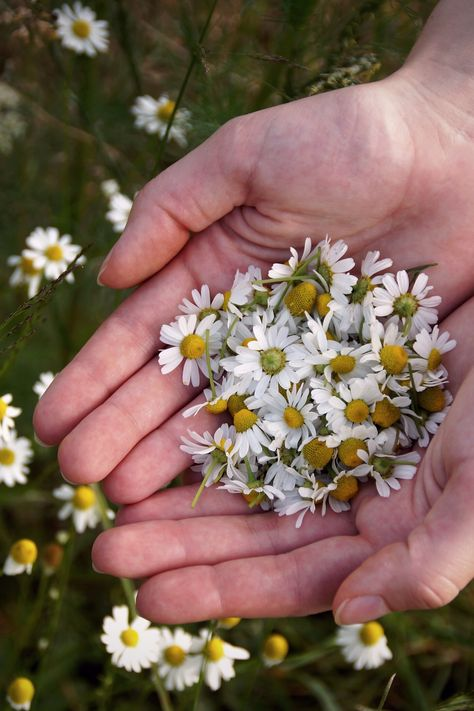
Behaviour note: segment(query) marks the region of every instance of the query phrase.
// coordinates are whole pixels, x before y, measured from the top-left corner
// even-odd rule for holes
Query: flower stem
[[[195,495],[191,504],[192,509],[193,507],[194,509],[200,497],[213,470],[213,463],[211,462],[203,479]]]
[[[169,697],[168,693],[164,687],[161,678],[160,678],[156,667],[152,666],[150,678],[155,689],[161,706],[161,711],[173,711],[173,706]]]
[[[197,711],[199,704],[202,687],[204,679],[207,662],[207,658],[205,654],[203,654],[203,660],[200,671],[199,679],[197,684],[193,702],[192,711]],[[218,620],[211,620],[210,623],[207,639],[203,648],[203,653],[211,640],[216,630],[218,624]]]
[[[216,397],[216,392],[214,380],[211,366],[211,362],[209,348],[209,330],[207,329],[205,333],[205,350],[206,362],[210,384],[212,395],[213,401]]]

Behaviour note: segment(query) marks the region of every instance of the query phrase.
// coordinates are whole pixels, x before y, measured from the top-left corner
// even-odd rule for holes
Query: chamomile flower
[[[409,356],[409,352],[406,346],[406,337],[400,333],[395,323],[389,323],[385,329],[381,322],[373,322],[371,326],[371,338],[372,350],[366,354],[362,356],[361,361],[364,362],[376,360],[377,364],[371,368],[376,373],[385,372],[387,376],[387,383],[391,384],[392,376],[395,381],[399,375],[406,380],[407,376],[407,368]]]
[[[216,294],[211,301],[209,285],[205,284],[202,285],[200,290],[196,289],[192,289],[192,301],[186,298],[183,301],[178,307],[180,311],[186,314],[196,314],[200,320],[211,313],[217,318],[224,301],[224,295],[220,293]]]
[[[41,398],[52,382],[56,376],[51,371],[47,371],[40,374],[37,380],[33,386],[33,390],[38,397]]]
[[[254,392],[256,397],[261,397],[267,389],[275,390],[280,386],[286,390],[298,379],[295,367],[290,367],[290,361],[296,357],[291,347],[298,339],[296,335],[289,335],[289,330],[287,326],[280,327],[276,325],[266,326],[262,320],[256,317],[253,327],[253,336],[255,340],[250,341],[245,347],[238,347],[236,355],[228,358],[222,359],[221,363],[226,370],[243,379],[250,392]]]
[[[264,405],[266,431],[275,438],[274,442],[270,445],[270,449],[280,448],[282,444],[289,449],[297,447],[301,440],[315,435],[315,422],[318,418],[318,414],[315,410],[313,404],[310,400],[310,391],[302,385],[298,388],[294,384],[291,389],[287,390],[284,396],[278,391],[272,391],[263,395],[262,400]]]
[[[55,280],[61,275],[76,258],[81,251],[81,247],[71,244],[71,237],[68,235],[61,236],[58,229],[54,227],[49,227],[45,228],[37,227],[26,239],[27,248],[21,254],[32,261],[35,268],[43,270],[45,278],[49,280]],[[66,281],[71,283],[75,280],[72,272],[66,276]],[[76,264],[85,264],[85,257],[82,256],[77,260]]]
[[[360,275],[353,287],[346,308],[341,311],[341,321],[340,325],[341,329],[347,332],[359,332],[361,328],[362,323],[368,324],[372,320],[373,314],[373,289],[383,281],[383,275],[374,276],[379,272],[386,270],[392,266],[392,260],[388,258],[380,259],[380,251],[369,251],[362,261],[360,269]]]
[[[14,255],[7,258],[7,265],[15,267],[10,277],[9,282],[10,286],[15,287],[26,287],[28,298],[33,298],[39,291],[43,273],[43,269],[36,267],[33,259],[23,256],[18,256]]]
[[[456,345],[456,341],[449,338],[449,332],[445,332],[440,334],[438,325],[435,325],[430,333],[427,329],[423,329],[416,335],[413,347],[413,349],[419,357],[411,359],[411,364],[415,370],[420,370],[434,372],[438,371],[442,365],[442,358],[444,354],[452,350]]]
[[[79,54],[85,54],[90,57],[94,57],[99,52],[106,52],[108,48],[108,22],[96,19],[96,14],[91,8],[84,6],[79,2],[75,2],[72,7],[64,4],[61,9],[55,9],[57,32],[63,46]]]
[[[109,198],[113,195],[120,192],[119,183],[114,179],[108,179],[101,182],[101,188],[103,193],[105,197]]]
[[[221,381],[214,385],[215,395],[210,388],[204,389],[204,401],[183,411],[183,417],[187,418],[196,415],[204,408],[212,414],[219,415],[228,410],[228,401],[235,394],[244,395],[244,390],[240,384],[236,382],[234,376],[231,374],[226,377],[224,376]]]
[[[163,375],[172,371],[184,361],[183,376],[183,384],[188,385],[198,386],[200,382],[200,370],[205,376],[209,375],[206,359],[206,339],[208,339],[209,355],[213,356],[218,352],[220,345],[220,332],[222,325],[221,321],[216,322],[214,314],[210,314],[199,321],[196,314],[186,316],[179,316],[176,322],[170,325],[166,324],[161,327],[160,337],[162,342],[173,347],[162,350],[159,355],[159,361]],[[211,369],[214,364],[211,359]]]
[[[426,296],[433,287],[428,285],[428,276],[424,273],[419,274],[410,289],[409,274],[403,270],[397,272],[396,278],[390,274],[383,276],[382,287],[376,287],[374,291],[374,311],[377,316],[386,316],[393,315],[396,323],[401,322],[410,326],[408,333],[412,335],[422,329],[427,329],[437,321],[437,311],[435,307],[441,303],[441,296]]]
[[[23,677],[18,677],[9,684],[6,698],[11,707],[17,711],[29,711],[35,692],[35,687],[29,678]]]
[[[158,134],[162,139],[166,132],[169,121],[175,109],[175,102],[170,99],[167,94],[163,94],[157,99],[147,95],[137,97],[132,107],[131,111],[135,118],[135,126],[143,130],[149,134]],[[180,108],[175,112],[173,123],[169,132],[169,138],[177,143],[180,147],[184,148],[187,144],[187,139],[186,134],[190,127],[190,112],[184,108]]]
[[[373,621],[362,624],[358,624],[339,627],[336,636],[336,643],[341,649],[343,655],[346,660],[354,665],[356,670],[377,668],[392,657],[382,625],[378,621]]]
[[[3,483],[10,487],[16,484],[25,484],[27,481],[27,476],[29,472],[29,464],[33,456],[33,452],[30,440],[24,437],[17,437],[16,432],[12,431],[8,440],[0,436],[0,483]]]
[[[319,245],[320,253],[319,262],[315,271],[316,275],[320,278],[322,277],[323,286],[337,302],[344,304],[348,303],[346,295],[351,293],[352,289],[357,282],[357,277],[348,273],[355,265],[353,258],[342,258],[347,251],[348,247],[341,239],[332,244],[328,237]]]
[[[318,251],[319,245],[313,249],[311,239],[306,237],[303,250],[300,258],[297,250],[290,246],[290,253],[291,255],[287,262],[283,263],[274,263],[268,273],[268,278],[284,281],[293,276],[304,264],[309,265],[313,262]]]
[[[66,502],[60,510],[58,514],[59,519],[63,520],[71,516],[75,528],[78,533],[83,533],[88,528],[95,528],[100,520],[100,514],[98,505],[96,495],[92,487],[84,485],[73,487],[65,484],[53,490],[53,495],[58,499]]]
[[[150,627],[150,621],[138,616],[129,623],[129,608],[125,605],[112,607],[112,616],[105,616],[103,623],[103,633],[100,637],[107,650],[112,656],[112,662],[115,666],[124,668],[128,671],[139,672],[143,669],[147,669],[157,662],[160,654],[159,645],[159,633],[157,629]]]
[[[4,441],[10,441],[15,424],[13,418],[17,417],[23,411],[20,409],[11,405],[13,398],[11,394],[7,393],[0,397],[0,437],[2,437]]]
[[[275,456],[271,457],[266,456],[259,458],[259,463],[269,462],[270,464],[265,474],[265,484],[271,484],[278,490],[284,493],[288,491],[292,491],[296,486],[301,486],[304,482],[304,478],[297,468],[297,458],[292,457],[291,465],[282,460],[282,457],[286,459],[287,451],[282,447],[277,449]]]
[[[305,484],[285,494],[285,497],[276,501],[273,509],[281,516],[299,514],[295,523],[295,528],[300,528],[303,522],[305,516],[308,512],[315,513],[317,505],[322,501],[326,501],[329,490],[328,487],[335,489],[335,485],[326,484],[317,480],[314,474],[309,474]]]
[[[235,443],[235,451],[242,459],[246,457],[249,451],[257,455],[262,451],[262,447],[269,447],[270,443],[268,436],[264,430],[264,421],[252,410],[248,406],[241,409],[233,415],[233,421],[235,429],[237,433]]]
[[[106,214],[106,218],[112,225],[113,231],[119,233],[123,231],[126,225],[132,208],[133,202],[129,197],[119,192],[116,192],[109,196],[109,208]]]
[[[250,267],[248,271],[243,274],[237,271],[232,285],[230,289],[224,293],[224,296],[222,308],[229,313],[229,322],[231,313],[232,314],[242,318],[242,314],[238,307],[248,303],[250,295],[254,295],[254,288],[256,296],[261,293],[261,299],[266,300],[266,291],[260,286],[253,283],[261,279],[261,269],[254,267]]]
[[[453,399],[452,395],[449,391],[438,386],[427,389],[418,394],[418,403],[421,408],[423,413],[421,422],[417,423],[418,437],[418,446],[425,448],[429,445],[430,436],[435,435],[439,427],[445,418]]]
[[[37,559],[38,551],[36,544],[31,539],[20,539],[13,544],[10,549],[9,554],[4,564],[3,571],[4,575],[16,575],[24,573],[31,574],[33,566]]]
[[[222,680],[227,681],[235,677],[234,660],[244,660],[250,657],[249,652],[243,648],[231,645],[215,634],[209,640],[209,631],[205,629],[199,631],[199,638],[194,638],[192,647],[192,651],[200,655],[201,663],[204,663],[204,676],[205,682],[214,692],[220,688]]]
[[[241,494],[252,508],[256,503],[260,503],[267,499],[271,501],[275,499],[283,499],[286,495],[276,487],[259,480],[249,480],[248,473],[244,468],[239,468],[235,476],[231,479],[223,477],[218,488],[224,489],[233,494]],[[251,467],[255,473],[256,467]]]
[[[281,634],[274,633],[270,635],[265,639],[262,652],[262,661],[266,667],[271,667],[282,663],[288,654],[289,648],[288,640]]]
[[[212,436],[207,430],[201,435],[195,432],[188,430],[189,439],[183,436],[180,449],[186,453],[191,455],[199,471],[204,471],[206,484],[208,486],[217,481],[225,472],[231,478],[235,472],[235,463],[237,455],[236,446],[236,431],[234,427],[224,423]]]
[[[366,424],[367,429],[367,437],[375,437],[378,429],[372,423],[370,415],[373,408],[377,402],[383,399],[379,384],[374,374],[361,378],[356,378],[348,383],[340,382],[335,385],[335,394],[331,396],[328,402],[332,409],[326,413],[328,425],[336,432],[343,426],[350,429],[358,425]]]
[[[182,691],[186,687],[194,685],[199,679],[201,663],[200,657],[189,653],[193,643],[193,637],[182,629],[178,628],[171,630],[162,626],[158,631],[158,643],[159,657],[157,662],[159,675],[164,679],[165,689],[170,690]]]

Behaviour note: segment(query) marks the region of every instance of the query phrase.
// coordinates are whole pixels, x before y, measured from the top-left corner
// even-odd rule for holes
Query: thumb
[[[250,130],[251,117],[245,116],[228,122],[200,146],[157,176],[144,187],[136,197],[125,231],[107,256],[99,273],[99,283],[116,288],[126,288],[139,283],[159,270],[179,252],[189,238],[189,233],[201,231],[245,201],[248,181],[259,138],[258,132]]]
[[[422,524],[411,532],[407,540],[390,544],[368,558],[342,583],[333,601],[334,616],[337,624],[351,624],[369,621],[392,611],[434,608],[448,604],[474,576],[474,555],[472,547],[474,532],[474,519],[472,515],[473,473],[466,463],[453,474],[444,491]]]

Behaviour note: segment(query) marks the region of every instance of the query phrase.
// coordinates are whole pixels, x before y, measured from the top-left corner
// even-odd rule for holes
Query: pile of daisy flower
[[[71,263],[75,260],[77,265],[83,265],[87,259],[82,255],[78,257],[81,251],[81,247],[71,243],[71,235],[61,235],[57,227],[37,227],[26,239],[26,246],[19,255],[10,256],[7,261],[8,265],[15,267],[9,281],[10,286],[26,288],[28,298],[32,298],[39,292],[42,280],[53,281],[66,271]],[[65,280],[69,283],[74,283],[74,274],[71,272],[66,275]]]
[[[230,290],[212,296],[206,284],[178,307],[182,314],[171,324],[162,325],[160,337],[166,347],[158,355],[163,375],[183,364],[182,379],[185,385],[199,386],[203,377],[210,382],[202,397],[183,413],[186,418],[204,412],[216,415],[216,426],[202,434],[190,429],[181,446],[203,478],[193,503],[195,505],[204,487],[216,484],[230,492],[243,495],[251,507],[258,505],[285,515],[299,514],[295,523],[298,528],[307,512],[346,511],[362,485],[373,485],[382,498],[400,488],[400,479],[412,479],[421,456],[413,447],[425,448],[444,418],[452,398],[446,387],[447,372],[441,358],[456,344],[436,326],[440,297],[430,295],[427,275],[418,268],[390,273],[391,259],[381,259],[378,251],[368,252],[354,275],[355,260],[345,256],[348,246],[341,240],[332,244],[328,237],[313,248],[308,238],[301,256],[292,248],[288,262],[274,264],[265,279],[254,265],[244,274],[237,272]]]

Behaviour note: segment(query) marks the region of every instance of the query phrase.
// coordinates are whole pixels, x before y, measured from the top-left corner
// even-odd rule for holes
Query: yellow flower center
[[[368,451],[365,443],[363,440],[356,438],[349,438],[341,443],[338,448],[338,454],[341,461],[346,467],[353,468],[363,463],[357,453],[358,450]]]
[[[171,100],[167,100],[166,102],[158,108],[157,113],[157,117],[163,121],[168,122],[174,110],[175,106],[175,102]]]
[[[241,433],[249,429],[256,423],[258,419],[257,415],[246,408],[243,408],[236,413],[233,418],[235,427],[237,432]]]
[[[175,644],[168,647],[164,650],[164,657],[166,661],[172,666],[180,666],[183,662],[185,660],[186,654],[182,647]]]
[[[323,277],[325,281],[329,288],[331,286],[333,278],[333,272],[330,266],[326,262],[322,262],[319,267],[318,270],[319,274]]]
[[[401,345],[384,345],[380,352],[380,360],[387,373],[392,374],[398,374],[402,372],[408,361],[408,353]]]
[[[96,496],[92,488],[88,486],[79,486],[75,491],[72,499],[72,503],[75,508],[80,510],[84,510],[88,509],[94,505],[96,500]]]
[[[62,247],[58,244],[54,244],[50,246],[45,250],[45,256],[51,261],[59,261],[63,259],[63,251]]]
[[[277,374],[284,369],[286,362],[286,355],[281,349],[275,348],[271,348],[261,352],[260,356],[260,360],[262,368],[266,374],[273,375]]]
[[[357,494],[359,486],[358,483],[357,478],[351,475],[347,475],[342,477],[337,483],[337,488],[329,493],[334,498],[339,501],[347,501],[354,497]]]
[[[316,300],[316,308],[318,315],[322,318],[328,314],[330,310],[329,307],[329,303],[332,299],[331,293],[323,293],[317,295]]]
[[[2,448],[0,451],[0,465],[9,466],[13,464],[15,460],[15,452],[8,448]]]
[[[27,678],[23,677],[19,677],[10,684],[7,691],[7,697],[14,703],[19,705],[23,704],[27,704],[32,701],[35,691],[33,683]]]
[[[262,501],[265,497],[265,493],[262,491],[257,491],[253,490],[246,494],[242,494],[243,498],[248,504],[250,508],[254,507]]]
[[[372,414],[372,419],[375,424],[383,428],[388,428],[400,419],[400,409],[391,403],[388,398],[384,398],[384,399],[376,403],[374,411]]]
[[[250,342],[256,341],[256,339],[252,337],[248,337],[250,338],[246,338],[241,342],[241,346],[243,347],[247,347]]]
[[[0,399],[0,421],[2,421],[7,411],[8,405],[1,397]]]
[[[233,418],[240,410],[245,409],[245,400],[247,396],[246,394],[240,395],[235,394],[230,396],[227,405],[227,409]]]
[[[351,372],[354,368],[356,364],[356,360],[353,356],[347,355],[338,355],[330,360],[329,364],[332,370],[337,374],[346,374]]]
[[[318,469],[323,468],[332,459],[333,449],[328,447],[324,442],[316,438],[309,441],[303,448],[303,455],[310,465]]]
[[[75,35],[81,39],[85,39],[90,36],[91,30],[91,24],[87,21],[83,19],[77,19],[72,23],[71,27],[72,31]]]
[[[227,311],[229,302],[231,297],[231,292],[232,291],[228,290],[224,292],[224,298],[222,306],[222,310]]]
[[[128,647],[136,647],[139,641],[139,635],[137,631],[130,627],[120,633],[120,638],[123,644]]]
[[[31,565],[36,561],[38,552],[36,544],[31,539],[20,539],[11,546],[10,553],[11,556],[15,562],[21,565]]]
[[[32,276],[40,273],[42,269],[36,269],[34,266],[34,262],[32,259],[22,256],[20,266],[24,274],[30,275]]]
[[[263,650],[264,656],[273,661],[282,661],[287,656],[289,649],[288,642],[284,636],[280,634],[272,634],[265,639]]]
[[[351,402],[346,406],[345,411],[345,415],[348,420],[353,423],[360,423],[366,420],[369,415],[369,407],[364,401],[360,399],[356,399]]]
[[[436,370],[440,365],[442,361],[442,355],[438,349],[434,348],[430,352],[427,363],[428,370]]]
[[[420,406],[427,411],[431,413],[439,412],[444,409],[446,400],[443,390],[439,386],[435,387],[429,388],[418,394],[418,401]]]
[[[240,617],[226,617],[224,618],[220,618],[218,621],[220,626],[228,630],[232,629],[240,623],[241,619]]]
[[[210,660],[214,662],[219,661],[224,655],[224,644],[222,640],[218,637],[213,637],[206,645],[204,651],[205,656]]]
[[[194,334],[190,334],[185,336],[180,345],[180,351],[182,355],[186,358],[191,359],[195,359],[199,358],[204,354],[205,350],[205,342],[203,338],[198,335]]]
[[[381,624],[375,621],[364,623],[359,632],[360,639],[365,646],[371,646],[377,643],[384,635],[384,630]]]
[[[214,414],[220,414],[227,410],[227,401],[219,398],[216,402],[212,403],[207,403],[205,408],[209,413]]]
[[[289,406],[284,409],[284,419],[289,428],[295,429],[300,428],[304,423],[304,418],[299,411],[295,408]]]
[[[292,289],[290,291],[285,298],[285,304],[293,316],[299,316],[304,315],[305,312],[311,312],[316,301],[317,294],[317,290],[314,284],[309,282],[302,282]]]

